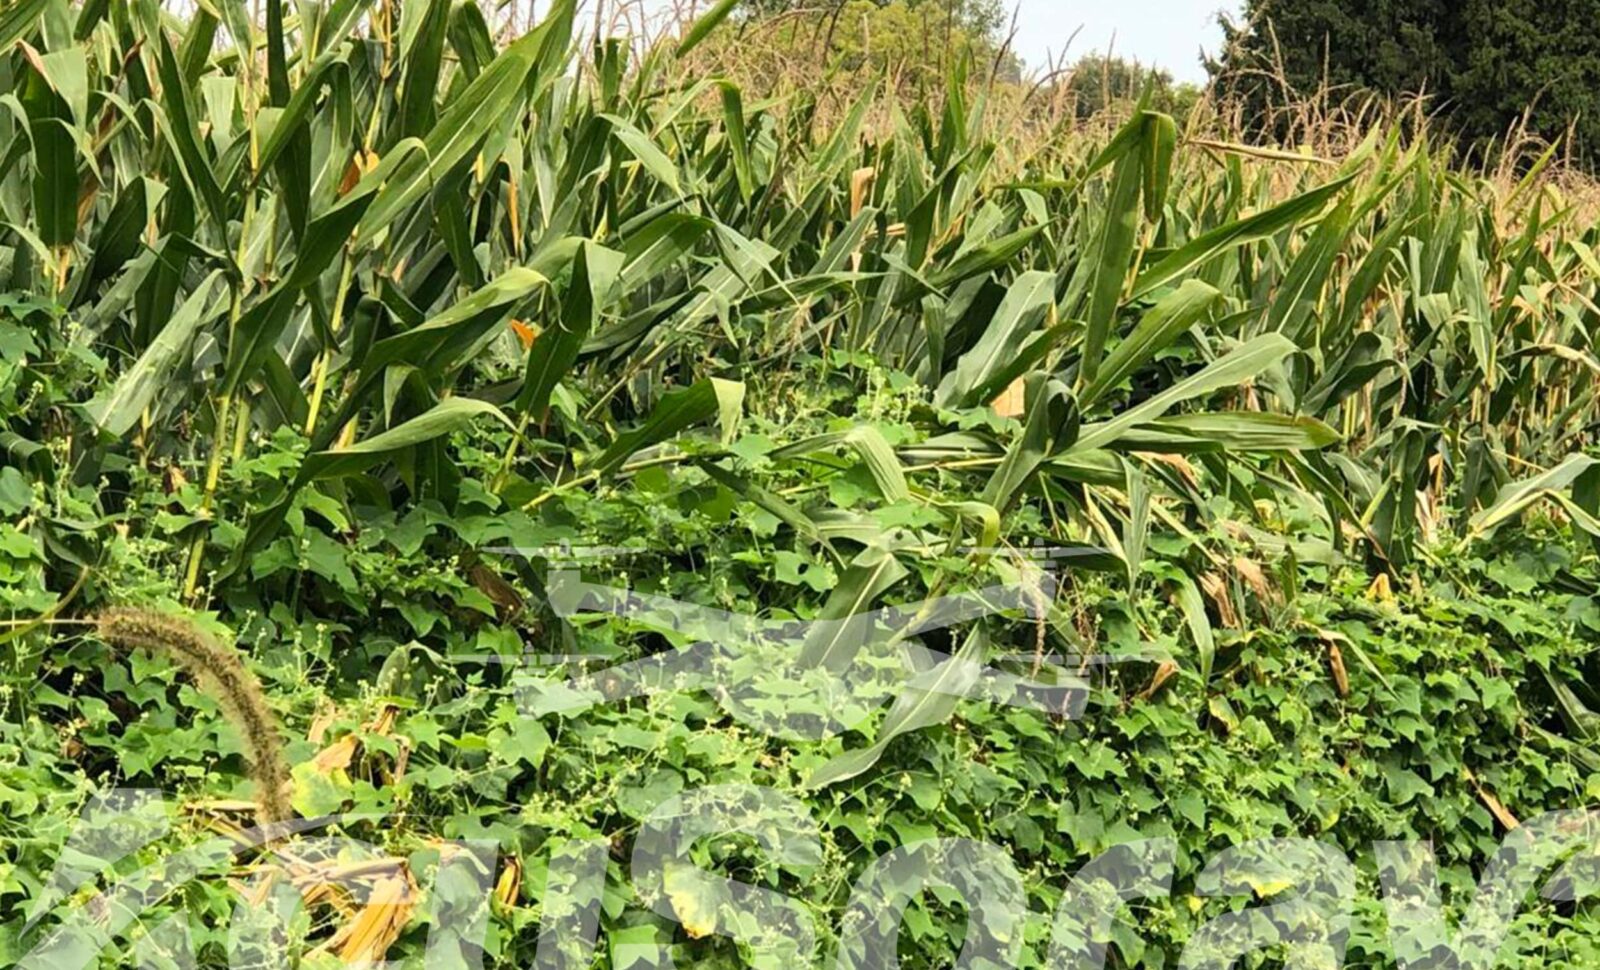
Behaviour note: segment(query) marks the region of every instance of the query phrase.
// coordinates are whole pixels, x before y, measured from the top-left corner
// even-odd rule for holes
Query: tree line
[[[1240,20],[1223,19],[1225,38],[1220,55],[1208,63],[1215,88],[1257,110],[1257,123],[1267,123],[1270,105],[1324,91],[1333,97],[1370,92],[1398,99],[1424,97],[1426,109],[1474,152],[1527,134],[1551,143],[1559,142],[1586,159],[1600,142],[1600,0],[1247,0]]]
[[[1472,155],[1527,135],[1588,158],[1600,139],[1600,0],[1247,0],[1237,17],[1220,14],[1224,42],[1214,55],[1194,54],[1206,65],[1212,96],[1243,109],[1245,124],[1269,136],[1282,116],[1275,110],[1320,97],[1335,100],[1373,95],[1408,105],[1418,103]],[[993,62],[1020,77],[1023,72],[1010,47],[1011,13],[1003,0],[839,0],[819,5],[809,0],[746,0],[746,16],[757,18],[779,14],[820,16],[830,24],[835,57],[856,67],[896,61],[892,50],[917,43],[918,30],[936,30],[982,57],[1001,55]],[[1162,109],[1181,113],[1200,96],[1200,88],[1177,84],[1168,72],[1093,51],[1066,65],[1049,65],[1051,82],[1069,86],[1081,118],[1150,90]]]

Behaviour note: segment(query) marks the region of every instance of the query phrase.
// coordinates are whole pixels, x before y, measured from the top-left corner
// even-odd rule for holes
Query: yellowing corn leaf
[[[1279,600],[1276,591],[1268,580],[1260,565],[1243,557],[1236,557],[1233,562],[1235,571],[1251,589],[1262,603],[1274,603]]]
[[[312,764],[316,771],[323,775],[330,775],[335,771],[348,771],[361,747],[359,737],[355,734],[349,734],[338,739],[318,753],[312,760]]]
[[[523,867],[520,859],[513,854],[507,858],[505,866],[495,886],[494,897],[501,905],[508,907],[515,905],[520,895],[523,873]]]
[[[1470,769],[1464,769],[1465,776],[1474,788],[1480,800],[1501,825],[1508,831],[1513,831],[1521,827],[1521,823],[1494,794],[1485,788]]]
[[[1210,599],[1217,610],[1220,622],[1223,627],[1231,629],[1239,629],[1240,622],[1225,580],[1217,573],[1205,573],[1199,577],[1199,585]]]
[[[1154,674],[1150,683],[1140,695],[1144,699],[1150,699],[1173,677],[1179,672],[1180,666],[1174,661],[1170,659],[1161,662]]]
[[[694,869],[686,866],[674,866],[668,868],[665,874],[665,891],[673,910],[688,936],[692,939],[702,938],[715,932],[717,924],[715,902],[707,896],[706,887]]]
[[[353,157],[346,167],[337,190],[337,194],[342,197],[348,194],[360,181],[362,174],[362,157],[358,154]]]
[[[996,413],[1003,417],[1012,418],[1019,418],[1025,415],[1025,377],[1018,377],[991,404]]]
[[[1252,878],[1247,879],[1251,888],[1259,898],[1266,899],[1281,893],[1294,885],[1292,880],[1259,880]]]
[[[372,733],[384,736],[390,735],[397,720],[400,708],[393,704],[385,704],[375,719],[366,728]]]
[[[1337,691],[1341,698],[1348,697],[1350,690],[1348,675],[1343,659],[1342,652],[1337,644],[1332,643],[1328,644],[1328,660],[1331,673],[1334,679]]]
[[[338,717],[338,707],[330,702],[323,702],[314,714],[307,731],[307,739],[315,744],[322,744],[328,732],[336,722]]]
[[[360,964],[383,959],[389,949],[402,933],[409,922],[417,900],[417,887],[408,870],[402,869],[394,874],[380,879],[373,886],[364,906],[322,949],[333,952],[345,963]]]
[[[1366,594],[1369,599],[1376,602],[1392,602],[1394,598],[1388,575],[1384,573],[1380,573],[1369,587]]]
[[[856,170],[851,176],[851,218],[858,216],[864,205],[867,193],[876,178],[876,168],[867,167]]]

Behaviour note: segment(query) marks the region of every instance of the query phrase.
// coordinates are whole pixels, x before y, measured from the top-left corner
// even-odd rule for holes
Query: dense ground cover
[[[640,880],[629,859],[652,814],[683,792],[744,782],[794,797],[817,827],[813,851],[783,855],[745,834],[698,843],[693,862],[799,899],[831,955],[853,886],[875,856],[923,838],[968,838],[1001,847],[1027,896],[1025,917],[932,891],[914,902],[899,943],[905,967],[947,966],[979,924],[1019,944],[1018,966],[1044,965],[1055,907],[1084,863],[1135,838],[1177,841],[1171,893],[1134,904],[1112,924],[1110,966],[1168,967],[1218,915],[1280,898],[1292,883],[1217,886],[1204,869],[1226,847],[1269,836],[1316,839],[1350,857],[1359,880],[1344,962],[1377,967],[1440,952],[1438,935],[1394,939],[1374,843],[1431,839],[1451,917],[1466,913],[1487,859],[1526,820],[1600,799],[1594,696],[1600,482],[1593,447],[1599,270],[1594,222],[1532,158],[1517,181],[1473,177],[1385,127],[1338,159],[1247,146],[1141,109],[1112,138],[992,128],[983,84],[954,73],[941,96],[901,109],[868,85],[847,105],[766,96],[683,67],[717,18],[648,51],[578,41],[568,3],[526,36],[497,38],[475,4],[268,4],[259,23],[237,2],[175,21],[156,6],[21,0],[0,12],[0,445],[1,633],[0,956],[21,960],[100,886],[261,815],[327,816],[390,862],[344,875],[401,891],[402,904],[371,907],[320,884],[290,838],[161,894],[130,924],[100,920],[107,966],[195,958],[221,966],[266,872],[295,873],[307,907],[278,945],[313,964],[360,955],[418,962],[449,915],[446,840],[493,840],[486,945],[496,965],[532,964],[557,847],[592,838],[609,845],[599,960],[647,966],[658,943],[692,966],[783,965],[715,893]],[[675,656],[704,634],[656,610],[566,609],[559,580],[574,568],[588,581],[772,621],[833,619],[946,594],[1023,591],[943,630],[915,635],[892,613],[857,647],[824,624],[773,677],[736,650],[718,676],[605,702],[615,664]],[[1598,927],[1590,906],[1529,894],[1503,954],[1511,966],[1592,966]],[[159,788],[172,802],[165,835],[117,860],[69,842],[96,791]],[[937,679],[962,662],[1073,690],[1075,717],[898,683],[903,668]],[[212,643],[151,645],[99,617],[125,606],[195,622]],[[269,709],[291,781],[274,808],[249,712]],[[193,669],[235,641],[251,675]],[[827,691],[859,672],[883,704]],[[1048,584],[1035,566],[1042,549],[1065,571]]]

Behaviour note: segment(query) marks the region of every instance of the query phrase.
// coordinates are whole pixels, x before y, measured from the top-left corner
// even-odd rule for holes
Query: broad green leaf
[[[729,16],[738,4],[740,0],[719,0],[714,6],[698,18],[684,36],[676,50],[677,56],[682,57],[697,46]]]
[[[78,228],[78,201],[80,185],[78,139],[66,93],[59,89],[49,73],[52,54],[36,60],[30,59],[22,89],[34,165],[32,196],[37,235],[48,248],[70,247],[76,237]],[[82,55],[80,50],[76,59],[81,75]]]
[[[325,424],[314,445],[325,448],[335,431],[354,418],[381,384],[389,367],[399,364],[413,367],[432,378],[460,366],[502,326],[517,306],[548,285],[548,278],[531,268],[515,267],[424,323],[376,342],[355,362],[359,372],[336,419]]]
[[[1147,127],[1144,145],[1145,153],[1141,168],[1144,181],[1143,196],[1146,219],[1154,223],[1161,219],[1170,188],[1173,162],[1176,151],[1178,134],[1176,120],[1168,115],[1147,111],[1144,115]]]
[[[1353,174],[1331,182],[1259,213],[1209,231],[1192,240],[1141,273],[1134,283],[1130,297],[1135,298],[1145,295],[1193,271],[1221,252],[1269,237],[1290,226],[1321,211],[1329,201],[1353,181]]]
[[[541,419],[549,405],[550,395],[576,362],[581,349],[615,290],[624,264],[624,255],[584,241],[575,260],[571,283],[567,290],[560,320],[550,329],[538,334],[530,350],[523,387],[517,401],[517,410]]]
[[[756,189],[745,125],[743,102],[739,88],[730,82],[723,82],[720,86],[722,97],[725,134],[727,138],[741,197],[748,203]],[[724,0],[730,4],[735,0]]]
[[[1315,418],[1263,412],[1226,411],[1180,415],[1154,420],[1148,427],[1219,444],[1226,448],[1248,452],[1317,450],[1336,443],[1341,439],[1337,431]]]
[[[1583,475],[1600,464],[1600,460],[1584,454],[1572,454],[1555,467],[1541,473],[1508,485],[1501,489],[1491,504],[1473,516],[1469,523],[1470,533],[1475,536],[1486,535],[1519,514],[1534,502],[1571,487]]]
[[[857,556],[843,573],[816,617],[801,648],[799,663],[803,669],[819,668],[838,673],[848,668],[862,648],[874,634],[874,618],[869,614],[879,597],[908,576],[909,572],[892,551],[873,544]]]
[[[490,416],[510,428],[512,423],[495,407],[484,401],[459,397],[446,399],[428,411],[397,426],[344,448],[316,452],[307,457],[298,476],[301,483],[356,474],[399,452],[433,440],[465,427],[479,417]]]
[[[860,425],[846,433],[844,441],[858,452],[888,503],[904,501],[910,498],[909,488],[898,458],[880,431],[871,425]]]
[[[1186,625],[1195,644],[1199,662],[1199,670],[1202,684],[1209,685],[1215,658],[1216,648],[1213,630],[1200,592],[1194,581],[1185,573],[1180,572],[1172,576],[1175,588],[1175,598],[1185,620]]]
[[[611,124],[612,133],[616,138],[650,175],[669,188],[674,194],[682,195],[677,167],[661,148],[645,133],[623,118],[613,115],[600,115]]]
[[[266,0],[266,37],[269,102],[279,112],[272,133],[277,134],[278,126],[289,125],[284,135],[289,148],[288,154],[274,166],[282,189],[280,194],[291,226],[297,237],[303,237],[310,210],[311,182],[310,170],[311,160],[310,145],[301,138],[288,136],[301,130],[306,103],[293,110],[288,110],[294,99],[289,78],[283,14],[284,0]],[[302,79],[302,86],[314,92],[321,86],[316,78]],[[261,170],[273,163],[258,156],[256,163]]]
[[[1086,328],[1079,369],[1080,383],[1094,382],[1098,372],[1104,348],[1115,320],[1130,273],[1140,217],[1140,197],[1143,184],[1144,153],[1130,151],[1117,162],[1098,235],[1080,270],[1089,274]],[[1146,128],[1142,118],[1130,124]]]
[[[974,501],[962,501],[940,505],[941,508],[954,513],[962,519],[974,521],[978,524],[977,547],[982,550],[992,550],[998,547],[1000,539],[1002,526],[999,511],[986,503]]]
[[[1379,336],[1369,331],[1357,334],[1342,354],[1325,367],[1321,378],[1301,396],[1300,404],[1309,414],[1328,414],[1333,407],[1367,384],[1384,371],[1398,366],[1398,362]]]
[[[164,388],[190,346],[197,331],[224,309],[216,295],[221,273],[213,272],[196,287],[134,364],[124,371],[107,393],[92,400],[85,408],[101,431],[118,436],[124,435],[138,423],[145,409]]]
[[[544,38],[537,30],[507,48],[448,106],[423,141],[423,153],[408,155],[400,167],[388,176],[359,226],[356,243],[359,249],[368,247],[405,210],[422,199],[433,185],[446,181],[448,175],[469,162],[482,141],[506,115],[518,111],[528,92],[525,84]],[[377,178],[378,172],[367,175],[364,181]]]
[[[158,60],[162,89],[162,104],[166,122],[164,129],[175,148],[185,178],[216,224],[223,225],[229,216],[229,208],[200,140],[195,121],[195,98],[188,78],[180,67],[178,57],[162,32]]]
[[[878,730],[874,743],[867,748],[850,751],[835,757],[812,773],[805,783],[807,790],[818,790],[855,777],[871,769],[882,757],[892,740],[906,733],[942,724],[954,714],[962,698],[973,691],[983,674],[987,642],[979,628],[975,628],[954,656],[912,679],[896,699]]]
[[[798,534],[814,542],[828,543],[815,521],[800,509],[782,497],[719,465],[710,460],[700,460],[695,463],[713,479],[746,500],[765,510],[790,527]]]
[[[725,438],[733,432],[742,404],[745,388],[741,383],[712,378],[707,378],[689,387],[676,390],[664,396],[642,425],[618,437],[594,463],[594,473],[604,476],[614,475],[630,457],[639,450],[664,443],[685,429],[716,417],[720,420]]]
[[[910,495],[903,467],[891,447],[878,429],[869,425],[861,425],[846,431],[830,432],[810,437],[774,450],[769,456],[773,461],[782,461],[793,457],[827,451],[840,447],[848,447],[857,452],[887,502],[905,501]]]
[[[927,284],[935,290],[945,290],[970,278],[985,274],[1006,265],[1043,232],[1043,226],[1031,226],[1015,232],[1001,238],[974,248],[953,260],[949,265],[928,275]]]
[[[1090,408],[1108,391],[1118,386],[1203,318],[1221,294],[1213,287],[1197,280],[1189,280],[1156,304],[1139,322],[1132,331],[1106,358],[1098,373],[1080,394],[1080,406]]]
[[[1303,347],[1315,341],[1307,332],[1318,316],[1318,307],[1334,265],[1350,242],[1353,202],[1351,195],[1345,195],[1329,214],[1323,217],[1320,224],[1297,256],[1278,288],[1267,314],[1267,327],[1285,334]]]
[[[13,44],[20,39],[26,38],[33,29],[40,16],[51,4],[52,0],[17,0],[0,13],[0,54],[8,53]]]
[[[63,119],[74,129],[84,129],[88,120],[88,108],[90,89],[86,51],[81,47],[74,47],[43,54],[37,63],[51,90],[62,99],[69,112]]]
[[[935,403],[942,407],[978,405],[985,402],[971,400],[973,390],[986,386],[993,375],[1014,360],[1026,339],[1037,329],[1052,305],[1056,278],[1053,273],[1035,271],[1022,274],[1011,286],[988,326],[971,349],[958,360],[954,369],[940,384],[935,396]]]
[[[322,91],[329,71],[337,65],[337,59],[323,56],[315,61],[285,104],[260,148],[259,163],[263,172],[277,165],[280,155],[305,137],[305,123],[315,107],[317,98]]]
[[[630,292],[645,284],[692,252],[696,243],[714,228],[714,224],[711,219],[680,212],[670,212],[657,217],[626,238],[623,247],[626,260],[621,272],[623,289]]]
[[[359,187],[328,212],[311,223],[301,240],[301,247],[288,274],[276,287],[245,311],[230,330],[222,392],[232,397],[246,381],[254,379],[268,356],[274,353],[276,344],[294,312],[301,291],[313,285],[334,266],[356,226],[372,201],[378,182],[374,182],[363,188]]]
[[[33,199],[39,237],[48,247],[57,248],[70,246],[76,237],[78,228],[77,198],[79,189],[78,156],[74,137],[68,123],[60,118],[44,117],[33,120],[30,133],[34,153],[35,175],[33,186]]]
[[[427,133],[435,122],[435,98],[438,88],[451,4],[451,0],[430,0],[406,55],[399,115],[399,131],[401,135],[421,137]]]
[[[1150,529],[1151,503],[1151,492],[1145,475],[1134,465],[1124,460],[1128,506],[1128,519],[1121,538],[1121,542],[1130,590],[1137,591],[1144,566],[1145,552]]]
[[[1262,371],[1296,351],[1295,346],[1280,334],[1265,334],[1250,341],[1190,377],[1178,382],[1107,421],[1084,427],[1072,451],[1085,451],[1113,444],[1126,431],[1138,425],[1153,421],[1178,404],[1223,388],[1240,384],[1259,375]]]
[[[1069,389],[1060,381],[1041,371],[1027,375],[1024,387],[1025,421],[1021,433],[1014,439],[978,499],[1005,514],[1016,500],[1022,489],[1045,462],[1070,446],[1079,432],[1079,410]]]

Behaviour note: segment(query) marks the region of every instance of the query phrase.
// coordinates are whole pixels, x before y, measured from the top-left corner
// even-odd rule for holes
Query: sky
[[[1214,53],[1221,44],[1221,32],[1215,21],[1219,10],[1237,16],[1243,5],[1239,0],[1008,0],[1017,10],[1017,49],[1031,68],[1044,68],[1051,54],[1059,54],[1075,29],[1083,28],[1068,50],[1068,62],[1092,51],[1103,51],[1114,42],[1114,53],[1168,71],[1179,81],[1203,81],[1206,75],[1198,57],[1201,48]]]

